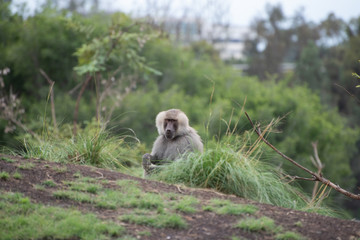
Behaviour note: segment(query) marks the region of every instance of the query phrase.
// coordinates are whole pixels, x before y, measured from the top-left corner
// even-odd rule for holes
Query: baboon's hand
[[[147,153],[143,155],[142,160],[142,164],[143,168],[147,174],[148,173],[151,171],[151,155],[148,153]]]
[[[155,168],[156,168],[152,163],[151,165],[151,160],[152,156],[148,153],[145,153],[143,157],[143,163],[142,163],[144,170],[144,175],[145,177],[151,173],[154,169]]]
[[[144,154],[142,158],[143,162],[143,165],[150,165],[151,163],[151,155],[149,153],[145,153],[147,154]]]

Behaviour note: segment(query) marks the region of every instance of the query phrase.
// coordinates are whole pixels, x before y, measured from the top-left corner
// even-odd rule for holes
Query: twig
[[[99,121],[101,117],[100,116],[100,111],[101,105],[99,91],[100,93],[100,82],[101,74],[98,72],[97,72],[95,77],[94,78],[95,82],[96,96],[96,120]]]
[[[260,134],[255,126],[246,111],[245,114],[252,126],[254,130],[261,140],[281,156],[296,166],[312,175],[314,180],[311,181],[317,181],[321,182],[326,185],[330,186],[332,188],[348,197],[352,198],[353,199],[360,200],[360,194],[356,194],[349,192],[338,185],[333,183],[319,174],[315,173],[299,164],[294,160],[284,154],[277,149],[271,144]]]
[[[287,175],[285,176],[293,180],[301,180],[312,181],[316,181],[318,180],[314,177],[310,178],[301,177],[297,176],[293,176]]]
[[[310,158],[314,166],[318,169],[317,174],[320,176],[322,176],[322,170],[324,167],[324,166],[321,161],[318,155],[317,144],[317,142],[313,142],[312,145],[314,152],[314,157],[312,157]],[[314,199],[316,195],[318,189],[319,183],[317,180],[314,186],[312,194],[312,198]]]
[[[104,178],[104,175],[99,171],[93,171],[96,173],[100,175],[101,176],[96,178],[98,179],[100,179]]]
[[[180,193],[185,193],[181,190],[180,186],[176,185],[177,189]]]
[[[92,78],[90,74],[89,74],[83,83],[77,98],[76,104],[74,112],[73,129],[73,134],[76,138],[77,132],[77,126],[78,114],[79,106],[82,95],[84,92],[87,86],[91,79]]]
[[[77,89],[81,87],[83,83],[81,82],[74,87],[74,88],[69,91],[68,92],[69,95],[72,95],[76,90],[77,92]]]
[[[57,124],[55,110],[54,100],[54,96],[53,89],[55,82],[51,80],[45,72],[41,69],[39,70],[41,74],[48,82],[50,86],[50,96],[51,106],[52,118],[55,131],[56,129],[57,131]]]
[[[336,83],[334,83],[334,85],[343,89],[344,90],[353,98],[359,103],[360,103],[360,99],[358,99],[355,95],[351,93],[344,87]]]
[[[20,127],[26,132],[33,136],[36,140],[40,141],[41,140],[39,136],[34,132],[28,128],[23,124],[22,125],[21,121],[19,121],[14,118],[11,117],[7,119],[12,122],[14,124]]]

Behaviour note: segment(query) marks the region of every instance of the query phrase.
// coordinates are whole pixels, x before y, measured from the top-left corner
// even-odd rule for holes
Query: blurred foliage
[[[21,122],[41,137],[41,144],[19,128],[14,132],[0,135],[0,145],[17,146],[25,150],[24,139],[41,155],[40,148],[53,140],[56,147],[62,138],[66,144],[66,158],[92,152],[100,156],[94,163],[100,166],[109,166],[114,163],[97,164],[105,161],[101,155],[111,139],[107,131],[98,142],[98,148],[90,149],[97,135],[88,126],[100,108],[103,113],[95,123],[115,135],[129,131],[145,145],[135,144],[128,148],[126,139],[117,146],[110,144],[118,162],[124,152],[132,148],[136,151],[132,156],[134,166],[146,147],[148,152],[157,134],[154,121],[157,112],[170,108],[180,108],[188,115],[191,125],[198,130],[208,150],[230,130],[235,136],[252,128],[243,114],[243,107],[255,121],[259,121],[263,128],[274,119],[281,118],[280,124],[272,128],[272,133],[268,135],[269,141],[283,152],[313,170],[309,157],[314,153],[310,142],[319,141],[319,156],[325,165],[324,174],[333,181],[350,190],[355,186],[354,174],[359,174],[356,142],[359,138],[359,127],[360,109],[343,90],[333,85],[334,81],[355,94],[356,88],[351,86],[358,83],[349,79],[354,72],[359,73],[360,44],[359,19],[352,20],[347,26],[346,38],[337,44],[319,47],[317,44],[324,34],[332,38],[345,24],[334,16],[330,16],[318,28],[299,14],[289,29],[284,28],[285,16],[279,7],[268,7],[268,19],[261,19],[254,23],[258,36],[246,42],[250,65],[262,68],[261,72],[252,68],[260,77],[246,76],[221,62],[217,53],[209,44],[198,42],[183,46],[176,45],[140,19],[133,19],[121,13],[109,14],[95,12],[85,15],[59,10],[47,5],[33,16],[25,17],[18,13],[11,13],[8,3],[0,2],[0,48],[1,54],[0,69],[10,68],[10,73],[3,77],[4,91],[17,93],[25,112]],[[85,74],[97,79],[88,85],[80,101],[78,122],[82,128],[77,136],[72,136],[71,127],[76,99]],[[55,83],[54,91],[56,115],[60,123],[57,130],[52,128],[50,119],[49,84],[40,73],[40,69],[44,70]],[[302,172],[284,161],[264,147],[261,159],[278,167],[282,166],[291,174],[304,176]],[[280,74],[279,64],[285,60],[297,61],[296,73]],[[313,188],[313,182],[301,183],[308,192]],[[0,131],[5,130],[8,121],[0,119]],[[273,43],[266,45],[264,51],[258,48],[258,43]],[[288,40],[296,38],[290,36],[298,36],[296,43]]]
[[[137,54],[149,39],[157,35],[149,35],[144,27],[144,25],[133,21],[130,17],[122,13],[116,13],[111,16],[111,24],[107,30],[107,34],[104,36],[96,36],[89,42],[82,45],[74,54],[78,59],[78,65],[73,69],[80,75],[87,74],[94,74],[105,70],[109,72],[113,67],[115,69],[121,66],[121,72],[130,71],[137,73],[145,70],[159,74],[159,72],[145,65],[145,58]]]
[[[320,57],[320,51],[318,47],[313,42],[309,42],[307,46],[303,50],[297,63],[295,73],[295,81],[299,84],[306,84],[310,89],[314,89],[321,97],[324,102],[329,102],[328,98],[330,93],[329,92],[330,90],[329,79],[326,73],[324,64]]]

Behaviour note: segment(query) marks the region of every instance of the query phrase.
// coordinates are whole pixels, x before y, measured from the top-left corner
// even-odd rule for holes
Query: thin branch
[[[360,99],[358,99],[355,95],[351,93],[344,87],[336,83],[334,83],[334,85],[343,89],[344,90],[353,98],[360,104]]]
[[[312,175],[315,180],[311,180],[313,181],[317,181],[321,182],[326,185],[327,185],[332,188],[348,197],[352,198],[353,199],[360,200],[360,194],[356,194],[349,192],[338,185],[333,183],[319,174],[315,173],[299,164],[294,160],[284,154],[277,149],[271,144],[260,134],[255,126],[246,111],[245,114],[252,126],[254,130],[262,141],[265,143],[276,152],[281,156],[296,166]]]
[[[92,78],[90,74],[89,74],[83,83],[77,98],[76,104],[74,112],[73,129],[73,134],[76,138],[77,132],[77,126],[78,114],[80,102],[82,96],[87,86],[91,79]]]
[[[50,86],[50,96],[51,106],[52,118],[55,131],[56,129],[57,131],[57,124],[55,111],[54,98],[54,94],[53,89],[55,82],[51,80],[45,72],[41,69],[39,70],[41,74],[48,82]]]
[[[31,135],[37,140],[39,141],[41,140],[37,134],[28,128],[23,124],[19,121],[14,118],[10,117],[12,118],[7,119],[10,121],[14,124],[18,126],[24,130],[24,131],[29,133]]]
[[[68,92],[69,95],[72,95],[76,90],[77,92],[77,89],[81,87],[83,83],[81,82],[74,87],[74,88],[69,91]]]
[[[313,142],[312,145],[314,152],[314,156],[316,161],[317,162],[313,161],[313,164],[317,167],[320,172],[322,171],[320,170],[322,170],[324,166],[321,161],[318,154],[317,145],[318,143],[317,142]]]
[[[314,177],[310,178],[301,177],[297,176],[293,176],[287,175],[285,176],[293,180],[301,180],[312,181],[316,181],[318,180]]]
[[[310,170],[297,163],[297,162],[292,159],[288,157],[277,149],[265,139],[261,133],[259,132],[257,127],[255,127],[255,126],[250,118],[247,113],[246,111],[245,114],[246,115],[248,119],[255,131],[263,142],[264,142],[269,146],[281,156],[289,161],[298,167],[302,169],[312,175],[313,175],[313,172]]]
[[[322,176],[322,170],[324,167],[324,166],[321,161],[318,155],[317,144],[317,142],[313,142],[312,145],[314,152],[314,157],[312,157],[310,158],[314,166],[318,169],[317,174],[320,176]],[[312,196],[313,200],[315,197],[319,186],[319,182],[317,180],[316,182],[313,189]]]
[[[101,106],[100,97],[100,93],[99,95],[100,89],[100,83],[101,75],[98,71],[95,76],[95,82],[96,98],[96,119],[98,122],[101,118],[100,113],[101,115],[100,110]]]

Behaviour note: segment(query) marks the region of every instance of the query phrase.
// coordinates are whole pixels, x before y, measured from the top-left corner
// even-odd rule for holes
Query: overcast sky
[[[280,3],[286,15],[290,16],[303,7],[305,16],[307,20],[311,20],[315,22],[325,19],[330,12],[334,12],[336,16],[340,17],[347,21],[351,18],[360,16],[360,0],[221,0],[223,1],[212,0],[216,2],[223,2],[228,8],[228,14],[227,18],[230,23],[235,25],[246,26],[257,16],[261,16],[265,14],[265,6],[267,3],[276,4]],[[99,0],[101,9],[113,11],[119,10],[127,12],[135,12],[135,10],[144,6],[146,2],[155,1],[153,0]],[[210,0],[172,0],[171,3],[176,6],[176,4],[185,4],[189,6],[195,6],[202,2],[206,2]],[[21,3],[26,2],[31,10],[40,5],[45,1],[43,0],[13,0],[14,3]],[[60,2],[67,2],[70,0],[57,0]],[[169,0],[157,0],[160,2],[166,2]]]

